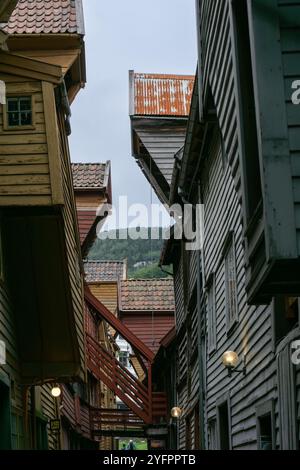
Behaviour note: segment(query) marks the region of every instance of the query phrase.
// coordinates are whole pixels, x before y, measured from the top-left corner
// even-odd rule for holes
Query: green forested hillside
[[[141,229],[144,239],[138,239],[134,240],[129,237],[127,229],[118,230],[115,232],[104,232],[96,241],[90,251],[89,255],[89,259],[100,260],[122,260],[127,258],[128,262],[128,275],[132,278],[157,278],[166,276],[158,266],[160,255],[163,244],[162,233],[162,229],[155,229],[155,235],[157,239],[150,239],[150,228]],[[110,235],[116,235],[116,239],[110,239]],[[138,267],[133,266],[140,263]]]

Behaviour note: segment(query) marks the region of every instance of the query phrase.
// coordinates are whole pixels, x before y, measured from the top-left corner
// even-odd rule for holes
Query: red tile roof
[[[105,163],[72,163],[73,180],[74,188],[75,190],[86,189],[102,189],[107,188],[110,165],[110,161]]]
[[[60,34],[71,33],[84,34],[84,29],[82,7],[82,0],[19,0],[19,1],[5,29],[8,34]]]
[[[131,98],[131,115],[156,116],[177,116],[185,117],[189,115],[190,108],[195,78],[194,76],[150,74],[145,74],[135,73],[131,71],[130,74]]]
[[[154,311],[165,312],[171,312],[175,310],[174,290],[173,279],[165,278],[163,279],[126,280],[121,281],[119,287],[119,309],[121,312],[130,311],[146,311],[150,312]]]
[[[121,279],[126,279],[127,271],[127,265],[126,260],[122,261],[100,261],[89,260],[84,262],[85,279],[87,283],[109,281],[116,282]]]

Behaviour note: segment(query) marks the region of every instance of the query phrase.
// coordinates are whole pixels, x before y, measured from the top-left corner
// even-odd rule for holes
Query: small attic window
[[[10,128],[15,127],[19,127],[32,126],[33,122],[32,115],[32,96],[15,96],[7,98],[7,103],[6,107],[7,111],[7,127]]]

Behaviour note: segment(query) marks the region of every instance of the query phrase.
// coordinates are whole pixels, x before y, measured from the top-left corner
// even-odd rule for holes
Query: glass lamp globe
[[[171,411],[171,416],[174,418],[180,418],[181,414],[182,414],[182,410],[178,407],[173,407]]]
[[[58,398],[61,394],[61,388],[57,386],[54,386],[51,390],[51,394],[54,398]]]
[[[223,354],[222,359],[223,365],[227,368],[234,368],[237,366],[238,362],[238,356],[236,352],[232,351],[227,351]]]

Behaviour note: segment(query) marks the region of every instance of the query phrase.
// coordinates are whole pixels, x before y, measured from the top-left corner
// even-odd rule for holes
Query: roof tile
[[[173,284],[173,280],[168,278],[161,279],[153,279],[131,280],[122,280],[120,283],[120,311],[166,311],[170,312],[175,310],[174,289]]]
[[[74,189],[104,189],[107,182],[105,181],[109,164],[109,162],[104,163],[73,163],[72,165],[73,179]]]
[[[83,25],[80,25],[81,18],[78,18],[76,4],[76,0],[19,0],[19,1],[10,19],[8,25],[3,29],[9,34],[52,34],[75,33],[82,34]]]
[[[87,260],[89,261],[84,261],[85,279],[87,283],[99,282],[108,281],[116,282],[126,277],[126,269],[127,271],[126,261],[111,261]]]

